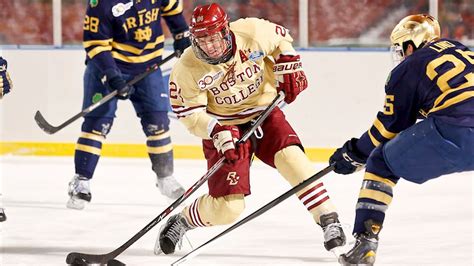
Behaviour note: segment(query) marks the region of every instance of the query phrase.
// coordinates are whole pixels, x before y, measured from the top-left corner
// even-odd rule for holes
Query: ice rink
[[[98,254],[110,252],[124,243],[164,210],[172,202],[161,196],[154,184],[154,176],[148,159],[121,159],[101,158],[91,186],[93,201],[82,211],[66,209],[67,185],[74,172],[73,157],[9,157],[0,157],[2,203],[9,219],[1,224],[0,241],[0,265],[64,265],[67,253],[74,251]],[[377,265],[474,265],[473,172],[442,177],[420,186],[402,180],[395,188],[393,201],[388,211],[377,256]],[[221,238],[206,248],[186,265],[338,265],[335,257],[324,249],[322,232],[296,197],[291,197],[266,213]],[[246,200],[247,208],[241,219],[291,188],[275,170],[255,161],[251,171],[252,193]],[[362,176],[361,172],[348,176],[342,176],[331,173],[323,179],[335,204],[338,208],[342,222],[352,226],[355,204]],[[130,265],[169,265],[192,249],[185,241],[182,250],[171,256],[154,256],[153,247],[161,223],[116,258]],[[180,182],[187,188],[196,182],[206,171],[204,161],[177,160],[175,164],[175,174]],[[187,235],[195,248],[226,228],[221,226],[190,231]],[[207,191],[207,186],[203,185],[188,201]],[[315,169],[321,170],[325,165],[315,163]]]

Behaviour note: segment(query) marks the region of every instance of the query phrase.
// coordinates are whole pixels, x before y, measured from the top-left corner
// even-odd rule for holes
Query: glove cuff
[[[186,30],[178,33],[174,33],[172,34],[174,39],[175,40],[179,40],[185,38],[189,38],[191,35],[189,30],[188,29]]]
[[[351,152],[351,156],[354,161],[365,164],[367,160],[368,156],[366,156],[361,152],[358,149],[356,144],[359,139],[357,138],[353,138],[348,141],[347,142],[347,150]]]

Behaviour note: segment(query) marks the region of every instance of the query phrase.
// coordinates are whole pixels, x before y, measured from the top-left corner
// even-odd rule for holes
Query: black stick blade
[[[48,123],[40,112],[41,111],[37,111],[35,114],[34,118],[39,127],[45,132],[49,134],[53,134],[59,130],[60,128],[52,126],[52,125]]]
[[[108,259],[107,254],[102,255],[98,255],[86,254],[76,252],[72,252],[67,255],[66,262],[68,265],[77,266],[86,266],[90,264],[105,264],[109,262],[113,257]]]
[[[107,262],[107,266],[126,266],[126,264],[118,260],[114,259],[111,260]]]

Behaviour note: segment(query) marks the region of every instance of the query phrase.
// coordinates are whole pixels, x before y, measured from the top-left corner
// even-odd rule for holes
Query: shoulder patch
[[[240,58],[242,63],[246,62],[248,59],[248,58],[245,53],[241,50],[239,50],[239,52]]]
[[[125,4],[123,3],[119,3],[113,6],[112,8],[112,12],[114,16],[114,17],[118,17],[122,15],[133,6],[133,1],[131,1]]]

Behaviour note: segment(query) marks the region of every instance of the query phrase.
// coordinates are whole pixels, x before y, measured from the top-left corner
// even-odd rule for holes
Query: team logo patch
[[[98,4],[99,0],[90,0],[90,6],[92,7],[96,7]]]
[[[236,172],[229,172],[227,178],[225,179],[229,181],[229,185],[233,185],[231,186],[237,185],[240,178],[237,174]]]
[[[248,59],[254,62],[260,59],[264,56],[264,53],[261,51],[254,51],[252,52],[251,52],[248,58],[250,58]]]
[[[110,123],[106,123],[101,125],[102,127],[101,134],[104,136],[106,136],[110,130],[111,126],[111,124]]]
[[[239,50],[239,53],[242,64],[243,63],[247,61],[248,61],[248,57],[246,56],[245,52],[244,52],[241,50]]]
[[[222,76],[223,76],[223,71],[220,71],[214,74],[210,74],[206,75],[199,80],[198,83],[200,89],[203,90],[207,88],[207,87],[211,85],[218,79]]]
[[[129,1],[131,2],[125,4],[123,3],[119,3],[113,6],[112,9],[112,13],[114,17],[118,17],[122,15],[133,6],[133,1]]]
[[[147,127],[147,131],[152,134],[157,134],[155,133],[159,131],[159,129],[158,125],[150,124],[148,124]]]
[[[94,103],[94,104],[100,101],[103,97],[102,93],[95,93],[92,98],[92,103]]]

